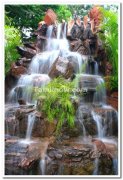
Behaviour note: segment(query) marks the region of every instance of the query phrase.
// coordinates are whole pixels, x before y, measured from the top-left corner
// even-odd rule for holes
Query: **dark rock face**
[[[55,78],[61,76],[62,76],[67,79],[73,76],[74,72],[74,69],[72,65],[68,60],[68,59],[60,57],[53,63],[53,64],[50,70],[49,75],[51,78]]]
[[[13,76],[10,71],[6,76],[5,79],[5,101],[8,101],[8,96],[11,89],[17,84],[18,78],[18,77]]]
[[[22,57],[31,58],[35,55],[36,55],[36,50],[32,49],[33,48],[23,47],[17,47],[17,49],[19,53]]]

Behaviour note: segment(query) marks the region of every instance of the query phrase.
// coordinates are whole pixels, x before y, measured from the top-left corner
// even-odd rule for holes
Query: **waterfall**
[[[47,42],[47,48],[46,46],[47,51],[50,51],[51,47],[51,41],[53,29],[53,25],[51,25],[48,27],[47,34],[46,35],[48,39]]]
[[[93,103],[96,104],[97,103],[106,104],[106,92],[105,83],[103,79],[104,78],[99,77],[101,78],[97,78],[98,83],[96,89],[96,93],[95,91]]]
[[[31,136],[33,128],[33,127],[35,120],[35,115],[33,114],[29,114],[28,117],[28,122],[26,136],[26,140],[31,140]]]
[[[44,51],[35,55],[32,60],[28,69],[28,74],[21,75],[16,86],[11,90],[9,97],[11,103],[17,103],[19,99],[24,99],[27,103],[33,103],[33,94],[32,89],[35,87],[40,87],[44,86],[49,83],[51,79],[48,75],[53,64],[59,56],[67,59],[71,64],[72,62],[75,69],[74,73],[76,74],[76,83],[75,88],[85,90],[85,95],[90,97],[90,93],[93,94],[89,101],[86,97],[84,99],[84,92],[80,98],[82,104],[84,104],[84,108],[87,105],[85,114],[90,113],[89,116],[84,116],[82,110],[78,108],[78,116],[80,128],[80,131],[82,131],[83,139],[83,143],[89,143],[88,136],[89,138],[89,132],[87,126],[90,117],[93,117],[94,125],[96,124],[97,130],[97,137],[103,141],[104,137],[106,138],[107,132],[107,122],[109,122],[110,128],[110,134],[112,134],[113,128],[112,126],[113,120],[112,112],[104,113],[103,114],[106,118],[100,115],[93,110],[88,112],[88,107],[94,109],[95,105],[97,105],[97,107],[106,108],[106,94],[105,83],[102,77],[98,75],[98,64],[93,58],[93,67],[90,65],[88,65],[89,61],[89,55],[82,55],[77,52],[71,52],[70,49],[68,40],[66,39],[67,23],[64,23],[64,27],[62,24],[58,24],[57,29],[57,36],[55,39],[53,36],[53,25],[49,26],[46,34],[47,38],[47,44]],[[25,139],[25,143],[31,142],[31,137],[35,121],[35,114],[32,113],[28,115],[27,130]],[[43,146],[42,145],[40,160],[39,165],[42,176],[46,174],[46,163],[47,165],[46,152],[48,147],[48,143],[46,143],[43,150]],[[96,157],[94,162],[95,168],[92,175],[99,175],[99,157]],[[116,156],[113,160],[113,169],[115,174],[119,173],[118,172],[118,160]],[[88,121],[86,125],[86,118],[88,118]],[[76,92],[74,95],[78,95]]]
[[[95,166],[93,173],[93,175],[98,175],[99,165],[99,158],[95,158],[94,164]]]
[[[61,37],[61,32],[62,24],[58,24],[57,29],[57,39],[60,39]]]
[[[67,23],[65,21],[64,25],[63,38],[67,39],[66,38],[67,28]]]
[[[119,174],[118,173],[118,159],[117,158],[113,158],[113,170],[115,175]]]
[[[42,176],[43,175],[45,175],[46,166],[46,162],[44,157],[43,159],[41,159],[39,164]]]
[[[94,145],[94,149],[96,152],[96,157],[94,161],[94,165],[95,167],[93,173],[93,175],[98,175],[99,171],[99,162],[98,151],[96,145]]]
[[[102,138],[104,133],[103,132],[102,121],[102,117],[93,111],[92,112],[92,116],[94,121],[96,122],[98,134],[98,138]]]
[[[31,103],[32,101],[32,93],[33,87],[41,87],[47,84],[50,80],[49,76],[45,74],[32,74],[28,75],[21,75],[21,76],[16,86],[16,87],[13,88],[10,93],[9,98],[10,102],[17,103],[18,99],[24,99],[26,102]]]
[[[97,75],[98,75],[98,65],[96,61],[95,60],[94,69],[94,74]]]

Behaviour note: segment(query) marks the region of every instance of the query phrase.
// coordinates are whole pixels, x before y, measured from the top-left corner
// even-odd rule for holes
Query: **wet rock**
[[[16,61],[18,62],[15,64],[19,65],[17,63],[19,63],[21,65],[25,67],[26,68],[28,68],[31,62],[31,59],[28,59],[24,57],[22,58],[20,58],[19,61]]]
[[[36,48],[36,44],[28,42],[27,42],[23,44],[25,45],[23,46],[25,46],[32,49],[37,50]]]
[[[56,159],[62,159],[62,154],[56,153],[55,155]]]
[[[11,67],[10,74],[11,72],[12,76],[19,77],[23,74],[27,73],[27,69],[25,67],[21,66],[16,66],[14,62]]]
[[[96,88],[97,84],[98,86],[98,81],[99,77],[98,76],[86,75],[81,75],[79,78],[79,87],[81,88],[85,88],[90,90],[94,90],[95,92]]]
[[[21,143],[18,143],[19,141],[18,139],[18,142],[17,141],[13,142],[14,141],[9,142],[9,147],[7,142],[6,141],[5,156],[5,174],[8,175],[19,175],[30,174],[32,172],[33,174],[37,174],[37,168],[36,168],[38,164],[38,160],[40,159],[40,151],[41,145],[40,147],[40,142],[29,144],[29,145]]]
[[[56,125],[57,123],[56,121],[52,122],[48,122],[44,117],[42,119],[42,114],[36,111],[35,112],[35,108],[28,108],[28,105],[27,108],[22,108],[22,105],[21,108],[16,111],[15,117],[19,123],[19,125],[20,137],[24,137],[26,136],[26,132],[28,124],[28,117],[30,113],[35,113],[35,120],[34,125],[32,131],[32,136],[35,137],[49,137],[53,135],[56,129]]]
[[[5,99],[7,103],[9,96],[8,98],[10,90],[15,86],[18,80],[18,77],[17,76],[13,76],[11,73],[10,71],[6,76],[5,79]]]
[[[105,144],[100,140],[96,139],[92,139],[92,143],[94,143],[96,145],[97,151],[103,153],[101,154],[106,154],[107,151],[106,148]]]
[[[118,116],[117,111],[110,106],[106,106],[108,107],[102,108],[103,107],[94,108],[94,111],[99,115],[102,117],[102,126],[105,130],[105,134],[106,136],[109,135],[107,136],[112,135],[110,136],[114,135],[117,136],[118,128]]]
[[[26,101],[23,99],[18,99],[19,106],[20,105],[26,105]]]
[[[117,136],[118,128],[118,122],[117,111],[116,111],[112,108],[108,106],[104,108],[102,106],[100,107],[95,107],[89,104],[86,104],[86,106],[83,102],[83,104],[80,104],[78,108],[76,113],[75,128],[77,127],[76,132],[76,134],[73,130],[74,133],[72,134],[77,135],[82,135],[83,132],[84,134],[84,130],[87,135],[98,135],[98,127],[92,112],[93,111],[101,118],[100,120],[101,122],[100,126],[104,129],[101,129],[104,136],[108,136],[113,135]],[[71,130],[67,130],[67,134],[69,131]],[[85,131],[84,129],[85,127]],[[64,132],[65,134],[65,131]]]
[[[97,155],[98,152],[96,150],[92,144],[88,149],[87,143],[83,148],[83,144],[77,144],[77,141],[75,141],[75,145],[74,143],[70,145],[70,139],[67,146],[62,145],[58,145],[53,149],[48,149],[48,155],[54,154],[51,156],[52,161],[47,164],[47,174],[52,175],[50,174],[65,175],[92,175],[96,167],[95,160],[98,156],[99,159],[98,170],[97,174],[103,175],[105,174],[104,171],[106,171],[106,174],[110,174],[112,170],[111,164],[111,160],[106,151],[102,151]],[[54,158],[55,155],[59,149],[61,150],[63,155],[62,160],[60,159],[56,161]],[[53,171],[54,167],[54,164],[56,168],[56,172]],[[73,145],[78,147],[75,149],[73,149]],[[106,165],[106,160],[107,162],[109,159],[109,161]],[[95,153],[96,155],[93,154]],[[104,162],[105,160],[105,164]]]
[[[5,119],[5,133],[12,136],[19,134],[19,123],[17,119],[16,119],[14,115],[13,116],[7,117]]]
[[[74,69],[72,65],[68,60],[68,59],[61,57],[59,57],[53,64],[51,67],[50,72],[49,70],[49,75],[51,78],[55,78],[61,76],[62,76],[67,79],[71,77],[72,77],[72,76],[74,73]]]
[[[31,58],[36,55],[36,50],[29,48],[25,47],[21,47],[17,46],[17,49],[19,53],[22,57],[26,57],[27,59],[30,58]]]

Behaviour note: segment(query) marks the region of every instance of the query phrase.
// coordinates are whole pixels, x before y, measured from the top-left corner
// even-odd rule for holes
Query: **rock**
[[[46,41],[46,35],[47,29],[48,27],[46,23],[44,24],[38,28],[36,32],[34,32],[38,35],[37,38],[40,37],[44,36],[42,37],[44,37]],[[44,38],[40,38],[42,39]],[[36,47],[37,47],[37,46],[36,45]]]
[[[108,108],[100,108],[102,107],[94,108],[94,110],[95,112],[102,117],[102,125],[105,130],[105,136],[113,136],[111,135],[115,136],[113,135],[117,136],[118,128],[118,115],[116,110],[109,106],[106,107]]]
[[[17,119],[15,117],[15,113],[14,109],[15,111],[14,107],[9,109],[8,109],[6,113],[5,114],[5,133],[11,136],[14,136],[18,134],[19,132],[19,123]]]
[[[27,69],[25,67],[21,66],[16,66],[14,62],[11,67],[10,74],[11,72],[12,76],[19,77],[23,74],[27,73]]]
[[[27,42],[23,44],[25,45],[23,46],[27,46],[25,47],[30,48],[34,50],[38,50],[36,48],[36,44],[28,42]]]
[[[67,38],[70,37],[71,37],[71,30],[74,24],[74,20],[71,20],[69,21],[68,22],[67,34]]]
[[[106,154],[107,152],[107,150],[105,144],[100,140],[96,139],[92,139],[92,143],[94,143],[96,145],[97,151],[103,153],[101,154]]]
[[[57,149],[56,147],[53,149],[48,149],[48,156],[52,153],[53,156],[50,156],[52,160],[47,165],[47,174],[49,175],[53,174],[58,175],[92,175],[96,167],[95,164],[95,160],[97,157],[98,156],[93,156],[93,158],[91,158],[92,155],[90,154],[95,153],[97,154],[96,150],[93,145],[88,148],[87,144],[84,144],[84,146],[82,149],[83,144],[82,143],[80,148],[80,144],[77,144],[77,140],[75,140],[75,146],[78,146],[77,150],[73,149],[73,145],[70,145],[70,140],[68,140],[68,142],[67,146],[63,145],[57,145]],[[98,154],[99,159],[98,174],[102,175],[106,174],[110,174],[112,172],[111,161],[111,160],[107,154],[107,151],[104,155],[104,152],[102,152]],[[59,148],[61,150],[63,155],[62,160],[60,159],[56,161],[56,159],[54,159],[55,153],[56,155],[58,150],[59,152]],[[106,161],[108,161],[107,165],[106,162]],[[55,167],[55,171],[54,173],[54,169]],[[103,149],[102,145],[101,146]]]
[[[18,141],[12,142],[13,141],[9,142],[9,147],[7,142],[6,141],[5,156],[6,154],[5,159],[6,160],[5,167],[5,174],[8,175],[22,175],[27,174],[32,172],[33,174],[37,174],[37,170],[39,169],[35,168],[38,166],[38,162],[40,159],[40,152],[42,147],[42,143],[40,141],[36,141],[32,143],[27,145],[27,144],[20,143],[16,142]]]
[[[57,59],[56,60],[51,67],[49,72],[49,76],[52,78],[56,78],[57,77],[62,76],[67,79],[73,76],[74,72],[74,69],[72,65],[68,60],[68,59],[61,57],[60,57]]]
[[[111,63],[107,62],[106,61],[105,68],[106,69],[105,74],[107,76],[111,76],[112,74],[112,68],[113,70]]]
[[[20,105],[26,105],[26,101],[23,99],[18,99],[19,106]]]
[[[44,19],[45,23],[49,26],[50,25],[55,24],[57,17],[53,10],[52,9],[48,9],[45,15]]]
[[[101,22],[103,18],[103,16],[99,6],[95,6],[90,10],[89,15],[91,22],[93,19],[94,23],[94,29],[97,30],[99,25]]]
[[[23,57],[24,57],[28,58],[26,59],[34,57],[36,54],[36,50],[32,49],[33,48],[21,47],[17,46],[18,53]]]
[[[55,155],[56,159],[62,159],[62,154],[56,153]]]
[[[20,58],[19,61],[16,62],[16,65],[18,65],[18,62],[21,66],[25,66],[23,67],[28,68],[32,60],[33,59],[28,59],[24,57],[22,58]]]
[[[7,102],[9,98],[9,94],[11,89],[17,84],[18,78],[17,76],[13,76],[10,71],[9,74],[8,72],[5,78],[5,101]]]
[[[107,103],[113,107],[114,109],[118,110],[118,92],[117,91],[112,93],[110,92],[109,96],[108,94],[107,96]]]
[[[57,123],[56,121],[52,122],[48,122],[44,117],[43,118],[41,113],[39,114],[36,110],[35,112],[35,108],[28,108],[28,105],[27,108],[23,108],[22,105],[20,109],[17,109],[15,116],[16,119],[19,123],[19,127],[20,135],[21,137],[25,137],[26,135],[28,120],[28,115],[31,113],[35,113],[35,120],[34,125],[32,131],[32,136],[35,137],[49,137],[53,135],[56,129],[56,125]]]

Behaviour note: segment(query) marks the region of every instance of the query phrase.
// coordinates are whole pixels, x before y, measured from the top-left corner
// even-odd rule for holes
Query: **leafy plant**
[[[58,133],[62,127],[63,124],[66,120],[68,124],[71,129],[74,125],[74,122],[75,110],[74,106],[71,100],[71,96],[73,95],[72,89],[73,91],[74,86],[74,82],[71,82],[62,78],[62,76],[51,81],[49,84],[42,88],[35,88],[34,91],[34,99],[38,100],[39,99],[42,103],[40,104],[43,104],[39,107],[41,112],[43,112],[46,116],[48,121],[53,122],[51,121],[57,120],[56,134],[57,133],[58,135]]]
[[[62,19],[67,20],[70,18],[71,14],[71,13],[67,5],[56,5],[50,4],[44,5],[40,5],[36,4],[38,5],[5,5],[5,14],[12,19],[12,25],[20,29],[25,28],[29,28],[30,26],[33,30],[38,28],[38,23],[44,19],[45,13],[50,7],[54,12],[55,12],[57,16],[59,21],[61,22]]]
[[[12,63],[13,62],[19,58],[20,56],[17,51],[16,48],[16,46],[21,44],[21,36],[19,30],[13,27],[14,26],[9,26],[5,25],[5,72],[6,74],[9,70]]]
[[[110,10],[109,11],[104,9],[105,8],[101,8],[102,13],[104,18],[102,23],[101,28],[105,33],[100,35],[100,36],[104,43],[104,45],[106,49],[109,61],[110,61],[113,67],[113,72],[112,76],[113,76],[111,81],[111,85],[112,87],[110,88],[114,89],[118,88],[118,16],[117,12],[114,12]],[[116,82],[117,80],[117,84]]]

